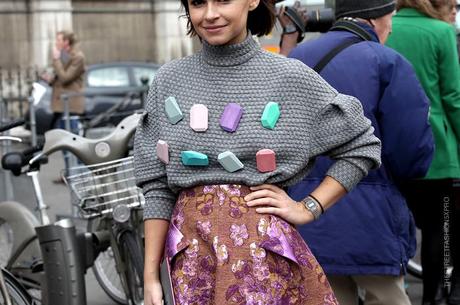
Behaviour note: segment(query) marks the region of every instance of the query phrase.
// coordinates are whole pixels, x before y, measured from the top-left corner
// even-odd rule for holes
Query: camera
[[[326,8],[308,11],[300,6],[300,2],[296,2],[293,6],[285,6],[285,13],[292,21],[301,33],[308,32],[319,32],[323,33],[328,31],[331,28],[335,21],[335,14],[333,8]],[[278,3],[284,0],[280,0],[275,2]]]
[[[305,32],[319,32],[323,33],[328,31],[331,28],[335,21],[335,15],[333,9],[329,8],[321,9],[311,11],[307,13],[307,21],[305,27]]]

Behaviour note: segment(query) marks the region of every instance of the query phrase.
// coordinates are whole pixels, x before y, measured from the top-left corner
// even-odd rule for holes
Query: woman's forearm
[[[168,221],[161,219],[149,219],[144,222],[145,240],[145,258],[144,277],[154,280],[159,280],[160,276],[160,264],[163,256],[166,237],[169,225]]]
[[[321,183],[311,194],[314,197],[320,202],[325,210],[329,208],[344,196],[348,193],[345,188],[338,182],[330,176],[326,176],[324,180]]]

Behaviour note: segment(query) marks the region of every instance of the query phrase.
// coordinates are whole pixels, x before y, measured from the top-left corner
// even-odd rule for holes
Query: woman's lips
[[[216,33],[218,32],[226,26],[223,25],[221,26],[213,26],[203,27],[207,32],[212,33]]]

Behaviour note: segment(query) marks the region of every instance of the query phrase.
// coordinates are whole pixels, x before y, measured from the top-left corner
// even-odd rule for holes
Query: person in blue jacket
[[[316,67],[328,53],[335,49],[337,55],[324,65],[320,75],[341,93],[357,97],[362,103],[365,115],[371,120],[377,137],[382,141],[382,166],[360,182],[357,187],[315,222],[298,228],[300,232],[323,267],[341,305],[358,304],[358,287],[365,290],[366,304],[380,304],[397,305],[411,304],[405,291],[403,278],[408,260],[414,255],[416,245],[414,221],[403,197],[397,187],[399,181],[425,176],[432,159],[434,148],[432,132],[428,121],[429,101],[417,79],[413,68],[401,55],[383,45],[391,31],[391,20],[395,7],[395,2],[390,0],[336,0],[337,23],[331,30],[317,39],[301,44],[291,51],[289,57],[296,58],[311,67]],[[303,199],[321,182],[332,161],[322,156],[317,161],[311,174],[288,191],[293,199]]]

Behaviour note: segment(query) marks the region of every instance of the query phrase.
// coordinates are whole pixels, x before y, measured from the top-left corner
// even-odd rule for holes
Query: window
[[[124,67],[108,67],[106,68],[102,68],[89,71],[88,78],[88,86],[93,87],[117,87],[128,86],[130,85],[129,80],[128,70]]]
[[[142,86],[141,78],[143,77],[147,77],[149,79],[149,83],[147,84],[151,85],[154,76],[157,70],[156,68],[146,67],[133,67],[133,74],[135,81],[135,85],[138,86]]]

